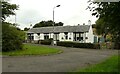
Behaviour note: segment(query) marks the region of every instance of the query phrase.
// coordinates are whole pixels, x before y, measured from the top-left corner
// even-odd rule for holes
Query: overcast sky
[[[93,22],[94,24],[97,19],[93,16],[91,16],[91,12],[88,10],[86,10],[86,9],[89,4],[86,2],[89,0],[10,0],[10,3],[19,5],[19,10],[16,11],[16,20],[17,18],[16,22],[21,26],[19,26],[22,30],[25,27],[30,27],[30,24],[34,25],[39,22],[42,21],[52,20],[53,16],[52,13],[53,15],[53,7],[55,7],[57,5],[62,5],[59,7],[55,8],[55,22],[63,22],[65,27],[67,25],[71,25],[71,26],[80,24],[81,26],[84,22],[87,26],[88,22],[88,20],[91,20],[92,24]],[[12,23],[15,22],[15,16],[11,16],[10,18],[7,18],[7,21],[12,22]]]

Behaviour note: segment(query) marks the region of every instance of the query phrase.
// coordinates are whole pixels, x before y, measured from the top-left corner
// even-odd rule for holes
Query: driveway
[[[77,48],[73,48],[65,47],[55,46],[55,48],[58,48],[64,51],[63,53],[59,54],[52,55],[46,56],[16,56],[12,57],[10,56],[6,56],[2,57],[2,64],[3,62],[2,71],[5,72],[69,72],[74,71],[81,68],[87,67],[89,65],[101,62],[103,60],[104,60],[112,55],[117,54],[118,54],[118,51],[116,50],[103,50],[87,49]],[[53,46],[49,46],[47,47],[51,47]]]

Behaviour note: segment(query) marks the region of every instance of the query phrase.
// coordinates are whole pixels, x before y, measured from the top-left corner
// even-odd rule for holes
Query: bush
[[[52,39],[47,39],[49,40],[41,40],[40,43],[46,45],[51,45]]]
[[[69,42],[57,42],[57,45],[60,46],[70,47],[81,48],[87,48],[96,49],[100,49],[100,45],[98,44],[86,43],[81,43]]]
[[[100,45],[101,44],[98,43],[94,44],[94,49],[101,49]]]
[[[23,46],[22,43],[24,39],[24,35],[25,35],[23,31],[17,30],[17,28],[12,26],[12,24],[8,23],[3,23],[2,26],[2,51],[4,52],[16,50],[22,49]]]
[[[57,42],[57,45],[60,46],[71,47],[73,46],[73,43],[71,42]]]
[[[120,50],[120,42],[115,42],[114,45],[114,49],[116,49]]]

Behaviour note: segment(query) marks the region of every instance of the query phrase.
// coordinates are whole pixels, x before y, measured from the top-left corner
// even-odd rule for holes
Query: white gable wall
[[[88,39],[86,39],[86,43],[93,43],[94,41],[94,37],[92,27],[91,25],[88,33],[86,33],[86,37],[88,37]]]
[[[87,41],[86,40],[86,36],[87,38],[85,31],[83,34],[83,41],[80,41],[80,43],[86,43]]]

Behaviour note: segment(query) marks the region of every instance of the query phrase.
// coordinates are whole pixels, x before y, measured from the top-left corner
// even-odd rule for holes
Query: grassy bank
[[[2,55],[14,56],[18,56],[31,55],[47,55],[52,54],[61,53],[62,51],[58,49],[54,48],[50,48],[45,46],[34,45],[30,44],[24,44],[23,50],[19,50],[10,52],[3,52]]]

